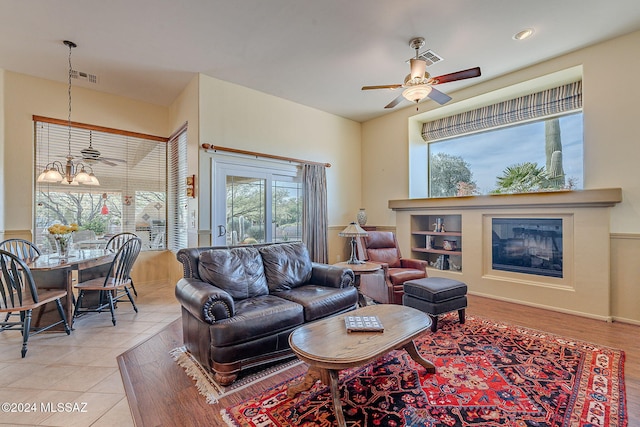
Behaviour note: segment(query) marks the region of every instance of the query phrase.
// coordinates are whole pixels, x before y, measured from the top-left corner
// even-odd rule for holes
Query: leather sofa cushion
[[[316,285],[307,285],[293,289],[277,292],[273,294],[279,297],[296,303],[304,307],[304,316],[305,322],[317,320],[342,311],[355,308],[358,301],[358,295],[357,288],[353,287],[349,287],[340,289]]]
[[[235,306],[236,312],[233,317],[219,321],[210,326],[211,346],[222,347],[259,339],[259,338],[276,334],[281,331],[303,324],[304,320],[303,307],[293,302],[271,295],[266,295],[240,301]]]
[[[388,272],[390,281],[395,285],[403,285],[406,281],[424,278],[426,277],[426,273],[424,270],[420,270],[403,268],[389,268]]]
[[[309,282],[312,272],[312,263],[306,246],[301,242],[289,243],[263,246],[258,249],[262,257],[266,279],[270,292],[274,292],[292,289],[305,284]]]
[[[250,247],[242,247],[229,249],[214,249],[200,253],[198,271],[201,279],[222,289],[229,293],[234,300],[241,300],[269,294],[269,291],[261,257],[257,249]]]

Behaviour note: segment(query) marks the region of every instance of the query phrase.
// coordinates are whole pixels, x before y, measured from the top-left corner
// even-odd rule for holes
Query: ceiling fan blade
[[[106,157],[102,157],[101,155],[100,159],[104,159],[112,162],[123,163],[127,163],[127,161],[123,159],[118,158]]]
[[[401,94],[384,107],[386,109],[387,109],[393,108],[401,102],[404,98],[402,94]]]
[[[427,96],[441,105],[445,104],[446,103],[452,99],[451,97],[443,93],[432,87],[430,92]]]
[[[363,86],[362,89],[363,90],[385,89],[396,89],[402,87],[402,84],[395,84],[391,85],[387,85],[369,86]]]
[[[477,77],[481,75],[480,67],[477,67],[435,77],[432,78],[430,84],[440,84],[460,80]]]
[[[117,164],[111,161],[104,158],[100,158],[97,160],[107,165],[112,166],[118,166]]]

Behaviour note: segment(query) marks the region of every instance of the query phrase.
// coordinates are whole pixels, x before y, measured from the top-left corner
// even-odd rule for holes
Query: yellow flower
[[[70,224],[72,225],[56,224],[53,225],[48,228],[48,232],[55,235],[58,234],[68,234],[74,231],[78,231],[78,225],[75,223]]]

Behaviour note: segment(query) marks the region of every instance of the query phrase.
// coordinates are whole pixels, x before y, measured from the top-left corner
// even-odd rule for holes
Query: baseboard
[[[611,322],[614,320],[612,316],[600,316],[589,313],[563,309],[556,307],[533,303],[526,301],[496,296],[495,295],[485,294],[477,292],[468,291],[468,294],[495,300],[517,304],[535,308],[545,309],[546,310],[588,318],[607,322]]]

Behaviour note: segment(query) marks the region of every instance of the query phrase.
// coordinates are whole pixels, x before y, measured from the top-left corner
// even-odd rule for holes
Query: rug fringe
[[[220,411],[220,412],[222,419],[229,427],[237,427],[238,425],[234,420],[232,416],[224,409]]]
[[[219,403],[218,398],[221,394],[221,390],[214,386],[213,380],[208,373],[203,371],[200,366],[194,363],[191,359],[186,348],[183,346],[170,351],[170,353],[179,366],[183,368],[188,376],[194,381],[198,392],[206,398],[207,403],[212,404]]]
[[[169,351],[170,355],[194,382],[199,393],[206,398],[207,403],[212,404],[219,403],[219,399],[230,394],[244,389],[259,381],[269,378],[280,373],[285,370],[305,363],[297,358],[281,364],[269,367],[263,370],[239,379],[227,388],[216,383],[211,373],[204,368],[200,364],[189,352],[184,345]]]

